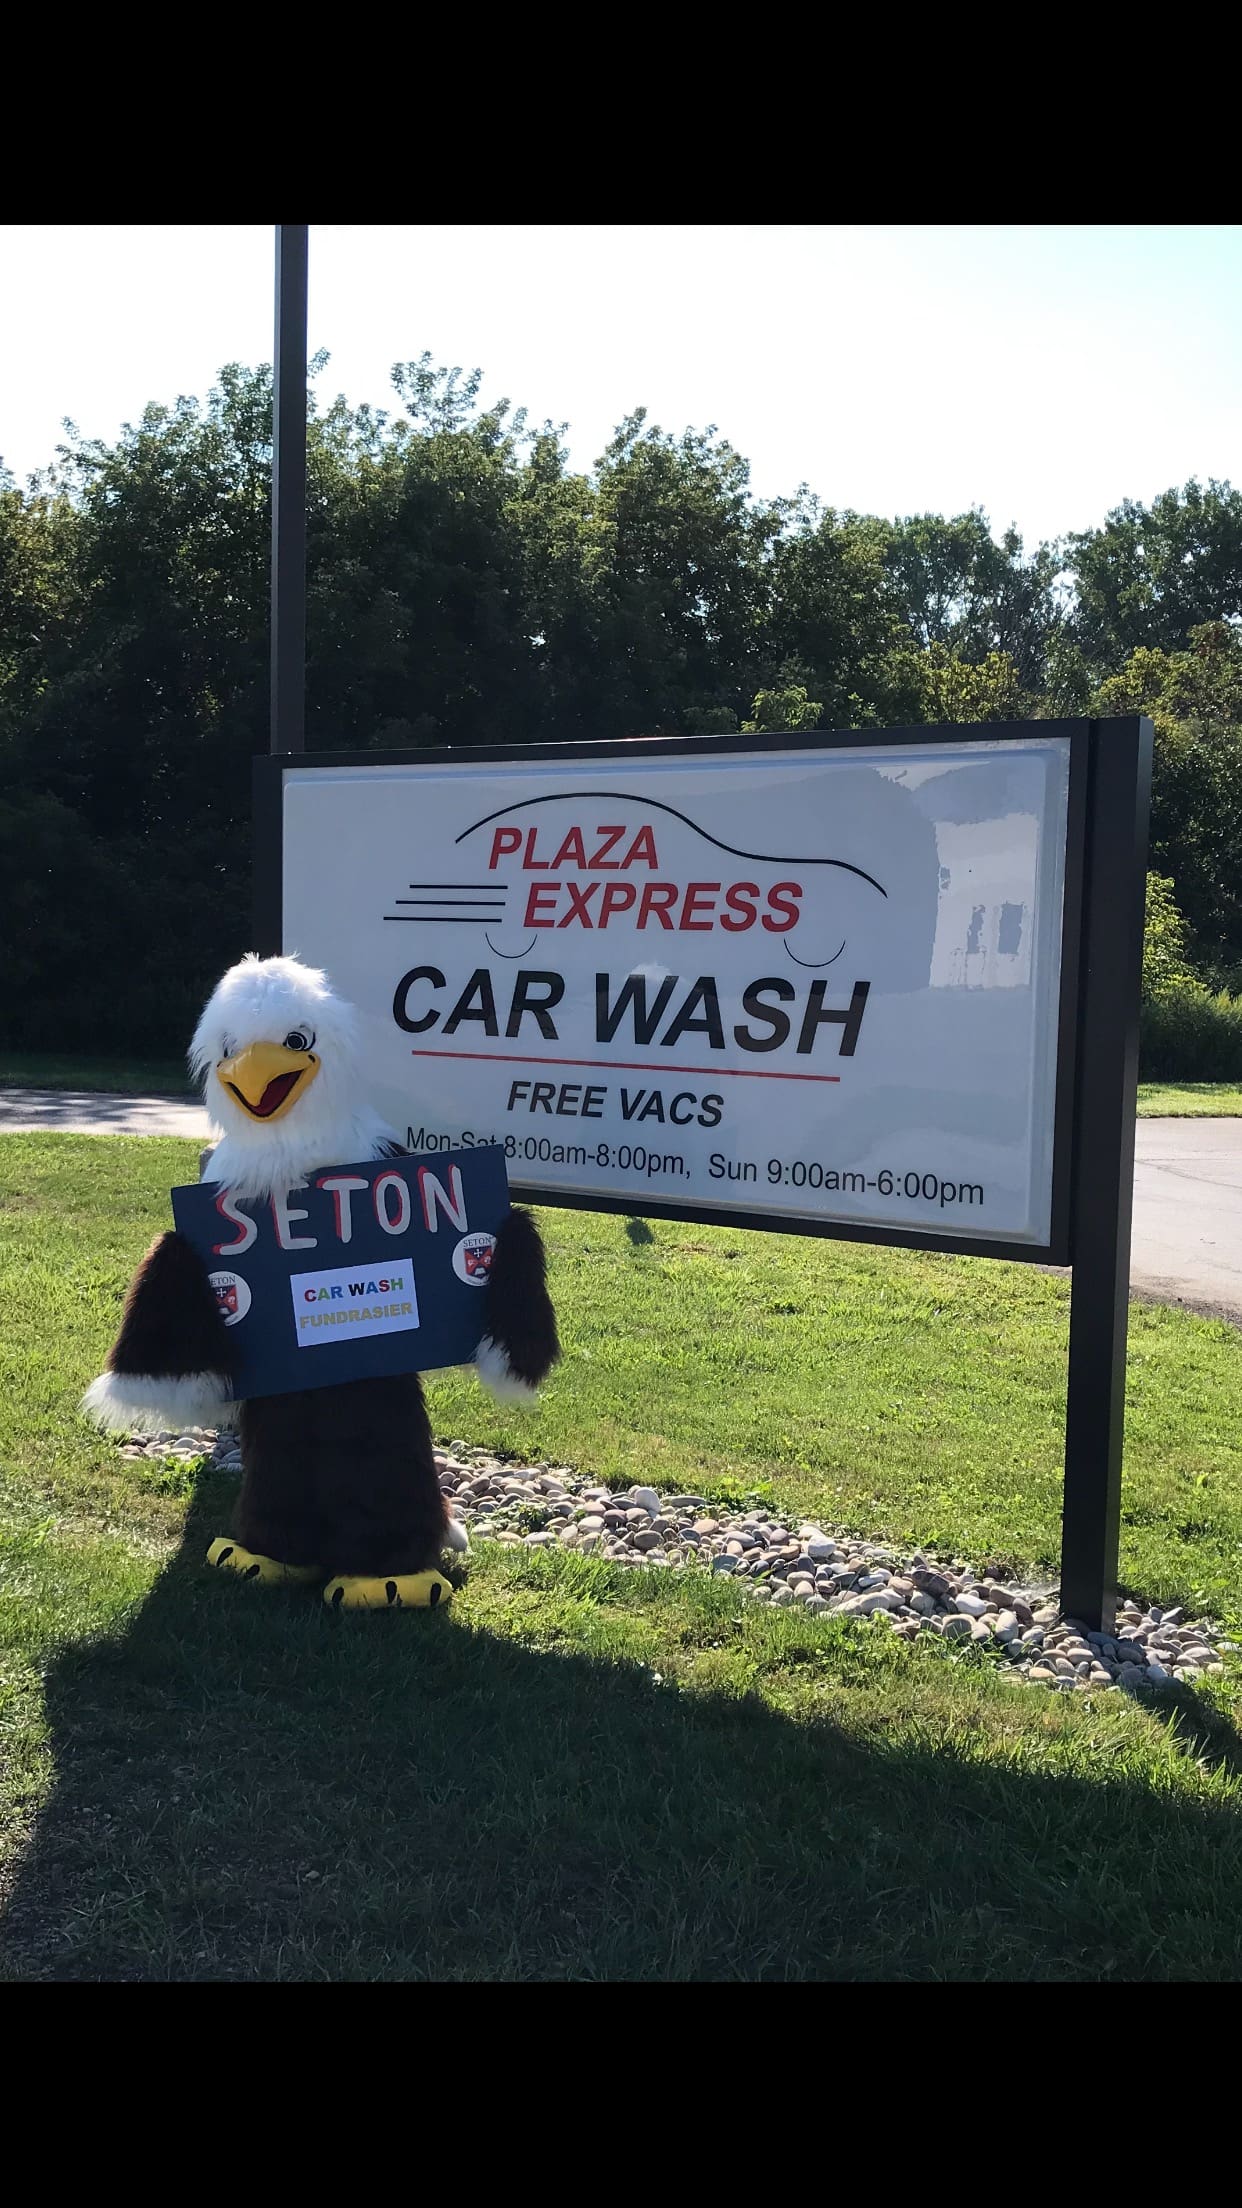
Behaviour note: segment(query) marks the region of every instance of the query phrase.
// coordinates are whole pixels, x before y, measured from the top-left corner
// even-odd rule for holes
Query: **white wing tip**
[[[468,1532],[464,1524],[459,1520],[450,1516],[446,1527],[444,1548],[460,1553],[470,1553],[470,1542]]]
[[[105,1371],[93,1381],[80,1402],[84,1414],[104,1430],[132,1432],[182,1432],[191,1427],[208,1427],[221,1424],[232,1405],[221,1376],[207,1372],[165,1377]]]
[[[502,1348],[490,1336],[484,1336],[477,1347],[474,1361],[480,1380],[497,1401],[530,1407],[538,1402],[538,1392],[514,1373]]]

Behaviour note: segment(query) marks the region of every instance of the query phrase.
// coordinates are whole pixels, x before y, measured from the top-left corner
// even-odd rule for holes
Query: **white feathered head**
[[[359,1020],[353,1007],[336,996],[324,974],[291,957],[260,958],[249,953],[222,977],[201,1016],[188,1054],[192,1073],[202,1082],[205,1107],[223,1137],[211,1159],[210,1176],[244,1195],[259,1196],[291,1187],[322,1166],[360,1161],[374,1155],[389,1133],[360,1092]]]

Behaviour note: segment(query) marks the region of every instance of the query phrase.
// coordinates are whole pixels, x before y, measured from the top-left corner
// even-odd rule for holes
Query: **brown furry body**
[[[347,1382],[327,1388],[245,1400],[239,1414],[244,1483],[235,1516],[235,1536],[246,1548],[293,1566],[318,1566],[349,1576],[417,1573],[434,1566],[444,1546],[448,1516],[436,1469],[431,1432],[419,1377],[411,1374]]]

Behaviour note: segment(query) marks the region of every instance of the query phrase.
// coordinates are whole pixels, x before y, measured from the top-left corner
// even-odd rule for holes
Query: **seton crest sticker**
[[[244,1318],[250,1309],[252,1298],[249,1284],[237,1273],[226,1270],[216,1270],[208,1275],[226,1326],[236,1325]]]
[[[496,1240],[495,1236],[487,1232],[473,1232],[462,1237],[455,1246],[452,1255],[453,1270],[461,1280],[470,1286],[485,1287],[489,1279]]]

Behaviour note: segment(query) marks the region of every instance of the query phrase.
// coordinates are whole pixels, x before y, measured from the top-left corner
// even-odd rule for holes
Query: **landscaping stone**
[[[973,1632],[973,1622],[967,1614],[955,1612],[944,1618],[941,1629],[943,1638],[967,1642],[971,1640]]]
[[[1211,1620],[1186,1617],[1185,1609],[1122,1603],[1113,1635],[1088,1632],[1082,1620],[1061,1618],[1054,1588],[1009,1585],[957,1558],[945,1561],[918,1550],[907,1556],[853,1533],[808,1522],[786,1525],[759,1506],[735,1511],[696,1495],[662,1494],[646,1484],[619,1493],[564,1466],[518,1467],[458,1438],[436,1453],[441,1491],[477,1545],[600,1554],[619,1567],[647,1567],[733,1578],[737,1600],[828,1618],[847,1617],[869,1632],[885,1625],[906,1640],[936,1634],[957,1651],[976,1650],[1004,1676],[1069,1691],[1168,1689],[1173,1679],[1189,1687],[1225,1673],[1224,1656],[1238,1649]],[[160,1434],[120,1436],[120,1454],[127,1459],[172,1459],[234,1478],[241,1470],[237,1434],[187,1428]]]

